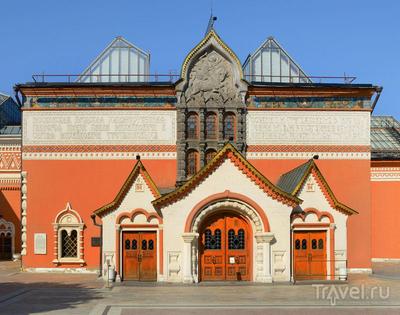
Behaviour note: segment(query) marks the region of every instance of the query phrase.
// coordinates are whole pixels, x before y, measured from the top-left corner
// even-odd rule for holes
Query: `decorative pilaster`
[[[270,243],[274,238],[274,234],[269,232],[259,233],[255,234],[257,245],[257,255],[256,253],[257,261],[257,265],[256,282],[272,283],[271,268],[271,264]]]
[[[121,276],[120,263],[121,247],[121,242],[120,238],[121,228],[120,224],[116,224],[115,227],[116,237],[115,235],[116,243],[116,251],[114,256],[115,258],[115,266],[116,278],[116,282],[121,282]],[[106,257],[103,258],[106,260]]]
[[[193,241],[197,241],[199,234],[197,233],[184,233],[183,232],[182,237],[184,241],[183,256],[183,282],[188,283],[192,283],[196,280],[195,279],[193,275],[192,262],[192,251]]]
[[[54,258],[53,262],[55,262],[57,266],[58,264],[59,251],[58,244],[59,240],[58,239],[58,227],[57,225],[53,225],[54,237]]]
[[[26,255],[27,253],[27,246],[26,242],[27,238],[27,217],[26,219],[27,213],[27,172],[22,170],[21,175],[21,239],[22,243],[21,248],[21,255]]]

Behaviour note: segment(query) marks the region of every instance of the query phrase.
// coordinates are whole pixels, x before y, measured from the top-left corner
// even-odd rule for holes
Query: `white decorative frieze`
[[[176,152],[26,152],[22,154],[23,160],[130,160],[135,159],[138,154],[142,160],[172,160],[176,159]]]
[[[172,145],[176,144],[176,111],[152,110],[114,110],[110,111],[102,110],[81,111],[77,110],[75,111],[25,111],[23,114],[23,145],[50,145],[93,144],[102,145],[107,144],[111,145],[116,144],[143,144]]]
[[[400,167],[376,167],[378,168],[373,167],[372,169],[371,167],[371,181],[400,181]]]
[[[349,160],[370,160],[370,156],[371,156],[370,152],[322,152],[316,151],[314,152],[247,152],[246,157],[248,159],[308,159],[312,159],[316,155],[318,155],[319,159],[342,160],[344,159]]]
[[[247,143],[250,145],[265,144],[263,145],[276,144],[282,145],[286,144],[341,145],[370,145],[370,112],[364,112],[323,111],[249,111],[247,115]]]

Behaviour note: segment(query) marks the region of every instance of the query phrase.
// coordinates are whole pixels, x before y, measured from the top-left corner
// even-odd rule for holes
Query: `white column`
[[[261,268],[257,268],[256,282],[272,283],[271,268],[270,246],[270,242],[274,239],[274,234],[269,232],[265,232],[263,233],[259,233],[255,234],[257,245],[257,249],[256,256],[261,256],[262,258],[261,264]]]
[[[183,256],[183,282],[188,283],[193,283],[194,279],[192,269],[192,247],[193,241],[198,239],[199,234],[197,233],[184,233],[183,232],[182,237],[184,241]]]

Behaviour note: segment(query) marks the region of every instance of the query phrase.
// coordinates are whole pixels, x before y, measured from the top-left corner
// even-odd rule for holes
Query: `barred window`
[[[75,230],[70,231],[70,235],[66,230],[62,230],[61,237],[61,257],[64,258],[77,258],[78,249],[77,239],[78,232]]]
[[[199,135],[198,119],[198,115],[194,113],[192,113],[187,116],[186,129],[186,134],[188,139],[197,139]]]
[[[236,139],[235,134],[235,123],[236,119],[234,114],[230,113],[229,113],[225,115],[224,120],[224,139],[227,140],[232,140],[234,141]]]
[[[207,149],[205,156],[205,161],[207,165],[212,159],[213,159],[216,154],[216,151],[212,149],[208,150]]]
[[[206,117],[206,130],[205,135],[206,133],[206,139],[217,139],[217,115],[214,113],[209,113]]]
[[[54,252],[55,256],[53,262],[54,264],[71,263],[80,263],[81,265],[85,263],[83,245],[84,244],[83,237],[84,224],[78,212],[72,209],[70,204],[68,202],[66,208],[58,213],[53,224],[55,232],[55,250]],[[125,242],[124,247],[129,250],[130,244]]]
[[[199,168],[199,163],[198,158],[199,160],[199,155],[197,151],[195,150],[190,150],[187,154],[187,159],[186,163],[187,171],[187,176],[192,176],[197,173],[197,172]]]

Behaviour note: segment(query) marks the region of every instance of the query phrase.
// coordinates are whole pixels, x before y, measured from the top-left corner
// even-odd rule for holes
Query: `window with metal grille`
[[[77,248],[78,248],[77,239],[77,232],[76,230],[72,230],[68,236],[68,234],[66,230],[62,230],[61,237],[61,256],[62,258],[67,257],[72,257],[76,258],[78,253]]]
[[[230,114],[226,114],[224,118],[224,139],[227,140],[235,140],[235,115],[231,113]]]
[[[228,232],[228,248],[231,249],[245,249],[245,233],[243,229],[240,229],[236,235],[235,232],[232,228]]]
[[[214,113],[209,113],[206,117],[206,130],[205,135],[206,133],[206,139],[217,139],[217,115]]]
[[[197,114],[193,113],[192,113],[187,116],[186,129],[186,135],[188,139],[197,139],[198,137],[198,118]]]
[[[214,232],[214,236],[209,228],[205,232],[205,249],[221,249],[221,231],[220,229],[216,229]]]
[[[187,159],[186,163],[187,169],[187,176],[192,176],[197,173],[199,165],[198,156],[199,156],[197,151],[193,150],[192,150],[187,153]]]
[[[208,150],[207,149],[205,156],[205,161],[207,165],[212,159],[213,159],[216,154],[216,151],[212,149]]]

